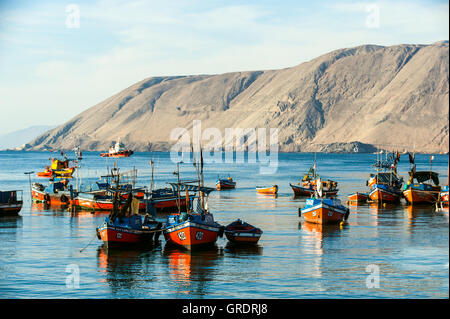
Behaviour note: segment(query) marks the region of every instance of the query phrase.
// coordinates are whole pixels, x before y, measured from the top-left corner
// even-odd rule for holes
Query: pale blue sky
[[[406,43],[427,44],[448,39],[449,18],[447,1],[302,1],[222,1],[214,0],[122,1],[0,1],[0,108],[2,112],[0,119],[0,134],[36,125],[57,125],[65,122],[82,111],[140,80],[150,76],[194,74],[211,74],[249,70],[277,69],[296,65],[336,49],[366,44],[391,45]],[[68,28],[66,8],[68,4],[77,4],[80,13],[79,28]],[[378,25],[373,20],[378,9],[379,14]]]

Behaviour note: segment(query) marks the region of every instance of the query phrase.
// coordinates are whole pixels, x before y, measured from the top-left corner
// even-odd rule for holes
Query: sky
[[[144,1],[139,0],[81,1],[0,1],[0,135],[35,125],[61,125],[83,111],[141,80],[153,76],[200,74],[215,74],[240,71],[278,69],[294,66],[334,50],[366,44],[388,45],[407,44],[426,44],[449,39],[449,1],[338,1],[250,0],[246,1],[190,0]]]

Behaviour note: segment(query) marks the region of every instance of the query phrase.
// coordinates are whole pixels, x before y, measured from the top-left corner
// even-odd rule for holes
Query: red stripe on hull
[[[367,194],[357,193],[353,194],[348,196],[349,201],[360,202],[365,202],[370,197]]]

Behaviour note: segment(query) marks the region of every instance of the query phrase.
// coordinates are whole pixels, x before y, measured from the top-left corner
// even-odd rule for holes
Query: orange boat
[[[348,196],[348,200],[352,202],[362,203],[367,201],[369,199],[369,195],[370,194],[357,192]]]
[[[276,195],[278,192],[278,186],[276,185],[274,185],[270,187],[258,186],[256,188],[257,193],[265,194]]]
[[[347,220],[349,213],[349,209],[341,204],[340,199],[318,198],[311,198],[306,200],[306,205],[304,209],[299,209],[299,215],[305,219],[305,221],[313,223],[322,224],[338,224],[343,221]]]
[[[441,189],[439,185],[439,180],[438,173],[430,171],[422,171],[418,172],[412,171],[409,172],[410,178],[404,188],[403,194],[405,198],[409,204],[432,204],[439,200]],[[433,185],[428,181],[431,181],[435,184]]]

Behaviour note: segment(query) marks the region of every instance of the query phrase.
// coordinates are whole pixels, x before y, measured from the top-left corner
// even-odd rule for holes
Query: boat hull
[[[375,186],[375,188],[370,192],[369,196],[370,200],[376,202],[397,203],[399,202],[401,197],[401,193],[398,193],[391,191],[386,190]]]
[[[429,191],[419,190],[411,188],[409,188],[403,192],[403,194],[406,200],[409,204],[432,204],[436,202],[439,198],[440,191]]]
[[[354,202],[358,202],[362,203],[367,201],[369,198],[369,194],[364,193],[360,193],[359,192],[352,194],[348,196],[348,200]]]
[[[278,192],[278,187],[276,186],[271,187],[261,188],[257,187],[256,189],[257,193],[264,194],[276,195]]]
[[[155,232],[151,232],[147,231],[130,229],[122,227],[120,227],[104,224],[97,229],[97,234],[107,247],[120,247],[151,244],[154,236]]]
[[[314,195],[315,191],[313,188],[306,188],[301,186],[289,184],[293,190],[294,194],[294,196],[310,196]],[[322,190],[323,196],[331,198],[332,197],[336,197],[338,192],[337,188],[336,190]]]
[[[221,190],[234,189],[236,187],[236,183],[231,181],[225,180],[220,180],[216,182],[216,188],[217,190]]]
[[[113,157],[117,158],[124,157],[128,157],[135,153],[134,152],[130,150],[124,150],[126,151],[122,151],[113,153],[101,153],[101,157]]]
[[[164,230],[164,236],[167,243],[183,247],[184,248],[190,250],[211,245],[212,245],[216,242],[219,235],[220,227],[195,222],[187,220],[187,221],[174,225],[170,226]]]
[[[112,211],[113,207],[113,201],[111,200],[94,200],[82,198],[75,198],[75,199],[71,201],[71,205],[77,208],[86,210],[105,211]],[[139,210],[143,212],[146,208],[146,203],[144,202],[140,202],[139,205]],[[126,204],[124,203],[120,205],[119,204],[119,209],[122,209]]]
[[[151,202],[154,207],[159,211],[165,211],[169,212],[171,211],[178,210],[178,204],[177,206],[178,198],[176,197],[172,197],[170,198],[152,199]],[[181,211],[186,211],[186,206],[187,204],[186,197],[181,197],[180,200],[180,207]],[[191,196],[190,199],[191,204],[192,202],[195,197],[196,196]]]
[[[22,207],[23,203],[21,202],[17,202],[17,203],[8,204],[2,203],[0,203],[0,216],[17,215],[20,211]]]
[[[56,194],[48,193],[40,191],[33,189],[32,192],[32,197],[33,201],[38,202],[42,202],[49,205],[61,205],[61,206],[70,204],[69,194]]]
[[[225,230],[225,234],[228,240],[233,243],[252,244],[257,244],[261,236],[261,233],[249,232],[245,232],[230,230]]]
[[[348,209],[343,208],[345,207],[340,208],[322,203],[318,204],[301,210],[301,216],[308,222],[318,224],[339,224],[347,218],[348,214]]]

